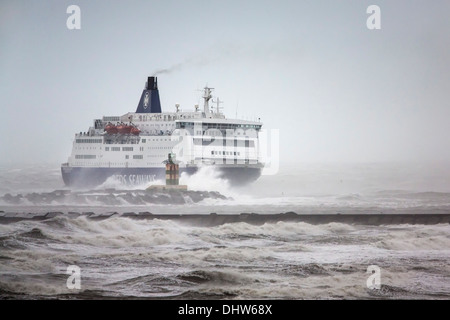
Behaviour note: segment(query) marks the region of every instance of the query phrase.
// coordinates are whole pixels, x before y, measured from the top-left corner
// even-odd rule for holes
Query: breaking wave
[[[387,171],[374,165],[362,167],[339,167],[329,170],[322,166],[292,168],[280,176],[262,177],[252,185],[244,188],[231,187],[212,167],[202,168],[192,176],[182,174],[180,183],[189,185],[191,193],[144,192],[148,184],[129,187],[112,178],[93,190],[77,190],[64,187],[58,167],[0,168],[0,298],[35,299],[165,298],[170,299],[438,299],[449,299],[450,224],[443,224],[436,213],[450,213],[450,196],[447,176],[436,176],[437,183],[422,184],[423,170],[408,170],[402,177],[396,168]],[[380,291],[370,291],[366,285],[368,265],[378,265],[382,271],[382,286]],[[81,268],[82,290],[72,291],[66,288],[67,268],[72,264]],[[389,217],[374,223],[336,219],[346,214],[365,215],[372,214]],[[412,219],[396,218],[405,213],[410,216],[429,215],[430,223]],[[295,213],[315,217],[307,222],[295,219]],[[321,221],[320,217],[332,214],[334,220]],[[195,216],[184,220],[185,215]]]
[[[443,248],[450,248],[450,225],[446,224],[441,224],[431,227],[428,226],[412,227],[403,226],[405,230],[399,230],[394,233],[387,233],[384,237],[375,243],[378,247],[390,250],[419,251],[417,250],[440,250]]]
[[[166,181],[160,180],[156,180],[148,182],[137,183],[133,184],[127,184],[123,183],[123,181],[113,176],[111,176],[103,183],[95,188],[95,190],[115,189],[120,190],[144,190],[150,186],[153,185],[164,185]]]
[[[276,222],[257,224],[241,222],[224,224],[212,227],[202,227],[170,220],[145,220],[119,216],[96,220],[85,216],[73,217],[59,215],[50,219],[39,221],[24,220],[0,226],[2,250],[0,260],[8,263],[0,263],[0,297],[68,298],[70,294],[80,298],[122,297],[211,298],[225,299],[272,298],[282,299],[315,298],[370,298],[374,295],[365,286],[367,265],[378,264],[383,268],[384,290],[378,296],[384,298],[428,297],[438,287],[440,297],[450,297],[450,291],[441,285],[445,272],[441,265],[450,258],[449,225],[422,226],[414,225],[379,226],[376,230],[370,226],[331,223],[315,225],[302,222]],[[82,289],[75,293],[65,288],[66,268],[70,265],[78,265],[82,271]],[[429,274],[426,283],[417,282],[419,272],[422,278]]]
[[[197,191],[216,191],[228,196],[232,196],[236,194],[234,194],[227,179],[221,178],[219,172],[214,167],[210,166],[203,166],[198,169],[198,171],[191,175],[183,172],[180,177],[180,184],[188,185],[189,189]]]

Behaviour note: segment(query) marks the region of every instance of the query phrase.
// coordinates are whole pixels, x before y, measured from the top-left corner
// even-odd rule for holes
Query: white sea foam
[[[187,185],[190,190],[199,191],[216,191],[226,195],[230,194],[232,191],[229,184],[228,180],[221,178],[219,173],[217,169],[211,166],[203,166],[198,169],[198,171],[191,175],[184,172],[180,175],[180,184]]]
[[[186,237],[168,221],[164,225],[164,227],[158,227],[158,223],[152,224],[145,221],[138,221],[125,218],[115,217],[100,221],[93,221],[85,217],[80,217],[73,219],[62,217],[57,217],[70,225],[66,227],[71,232],[64,232],[60,235],[54,233],[51,237],[56,240],[62,241],[67,243],[97,246],[116,247],[147,247],[175,243],[181,243]]]
[[[446,224],[431,227],[429,226],[416,226],[412,227],[402,226],[407,230],[399,230],[396,232],[390,232],[382,236],[380,240],[375,243],[378,247],[390,250],[406,251],[425,250],[447,250],[450,254],[450,225]]]
[[[210,227],[201,227],[165,220],[140,220],[115,216],[103,220],[58,216],[46,221],[27,220],[0,225],[0,299],[14,292],[25,296],[47,294],[51,297],[68,292],[65,286],[67,266],[73,264],[81,266],[83,290],[100,298],[106,291],[115,296],[157,297],[176,296],[183,292],[196,298],[209,297],[214,294],[227,298],[247,299],[306,298],[371,298],[375,296],[366,288],[367,266],[375,264],[380,266],[383,289],[377,297],[400,298],[449,298],[448,279],[450,252],[449,225],[416,225],[368,226],[333,223],[316,225],[300,222],[278,222],[255,225],[242,222]],[[124,196],[129,187],[108,180],[81,203],[70,196],[60,204],[35,206],[31,202],[11,211],[11,204],[3,203],[0,209],[6,212],[93,211],[97,213],[117,211],[149,211],[155,213],[239,213],[243,212],[276,213],[291,211],[307,213],[337,212],[336,208],[343,208],[349,212],[365,213],[368,209],[386,213],[385,208],[401,208],[413,213],[431,212],[448,209],[450,188],[445,174],[426,179],[426,172],[395,166],[386,168],[375,165],[357,166],[335,166],[318,165],[293,167],[286,172],[281,169],[280,175],[261,178],[253,184],[243,188],[232,187],[210,168],[203,168],[189,178],[183,174],[180,180],[194,190],[219,191],[235,200],[208,200],[186,206],[151,205],[135,206],[125,202],[110,205],[95,200],[94,193],[101,197],[104,188],[115,188],[112,199]],[[0,170],[1,189],[13,194],[50,191],[62,188],[62,182],[55,168],[26,168],[13,171]],[[124,279],[134,279],[131,285],[124,283]]]
[[[113,176],[110,176],[104,183],[94,188],[97,190],[113,189],[122,190],[144,190],[150,186],[153,185],[164,185],[165,181],[161,180],[157,180],[145,182],[140,183],[130,184],[123,183],[123,181]]]
[[[0,289],[14,292],[55,295],[67,292],[64,288],[66,277],[62,271],[70,264],[81,265],[86,290],[102,290],[106,288],[117,293],[139,296],[156,296],[178,294],[184,290],[207,295],[215,294],[220,295],[232,294],[237,298],[368,298],[370,294],[365,286],[367,265],[381,264],[383,284],[388,285],[383,294],[389,297],[409,297],[417,286],[425,293],[432,291],[437,285],[417,283],[418,272],[410,269],[416,267],[422,273],[429,271],[435,273],[450,256],[448,240],[449,225],[425,226],[415,226],[407,225],[380,227],[376,233],[373,228],[336,223],[313,225],[301,222],[281,222],[256,225],[245,223],[232,223],[214,227],[194,227],[167,220],[137,220],[119,217],[114,217],[103,220],[94,220],[84,217],[72,218],[57,216],[51,220],[40,222],[27,221],[0,227],[7,239],[19,241],[26,249],[10,248],[1,253],[8,259],[8,264],[1,264],[1,271],[4,276],[0,282]],[[121,285],[121,279],[135,278],[133,285]],[[49,277],[53,280],[47,282],[48,288],[43,289],[41,280]],[[12,280],[20,272],[27,281]],[[164,288],[163,292],[146,291],[146,288]],[[420,251],[407,246],[417,241]],[[30,280],[33,274],[39,275],[36,281]]]

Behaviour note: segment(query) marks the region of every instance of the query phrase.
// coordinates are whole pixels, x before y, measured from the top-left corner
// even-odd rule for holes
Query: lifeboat
[[[131,130],[131,134],[135,135],[139,135],[141,131],[141,130],[136,127],[133,127]]]
[[[118,132],[121,134],[129,134],[131,131],[133,127],[133,126],[122,124],[121,124],[117,126]]]
[[[109,124],[105,126],[105,131],[109,134],[115,134],[119,131],[118,130],[116,126],[112,124]]]

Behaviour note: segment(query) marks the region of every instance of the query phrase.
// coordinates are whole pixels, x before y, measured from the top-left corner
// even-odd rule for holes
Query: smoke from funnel
[[[294,59],[298,60],[300,53],[300,49],[295,46],[287,48],[282,45],[267,44],[262,46],[258,45],[225,44],[221,44],[213,46],[199,54],[177,63],[167,68],[160,69],[153,72],[152,75],[155,76],[162,74],[169,74],[175,72],[177,72],[186,67],[200,67],[209,65],[220,62],[221,65],[229,64],[233,64],[237,61],[246,61],[253,62],[257,60],[263,61],[267,61],[274,57],[278,60],[283,59],[284,62],[288,59]]]
[[[207,64],[211,62],[211,60],[206,57],[198,56],[197,57],[193,57],[186,60],[182,62],[177,63],[168,68],[160,69],[154,72],[153,75],[156,76],[162,74],[170,74],[170,73],[179,71],[185,67],[188,66],[202,66]]]
[[[184,62],[178,63],[168,68],[160,69],[154,72],[153,71],[153,76],[156,76],[162,74],[167,74],[171,73],[175,71],[179,71],[181,69],[187,64],[188,64],[188,61],[186,61]]]
[[[177,72],[186,67],[199,67],[208,65],[218,61],[223,61],[229,58],[229,50],[223,47],[211,47],[207,53],[203,53],[189,58],[181,62],[175,64],[167,68],[157,70],[151,74],[155,76],[162,74],[169,74],[175,72]]]

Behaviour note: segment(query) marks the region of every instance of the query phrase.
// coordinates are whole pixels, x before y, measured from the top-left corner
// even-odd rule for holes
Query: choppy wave
[[[429,167],[405,167],[368,164],[330,167],[322,165],[301,165],[283,170],[277,176],[263,176],[254,184],[241,188],[232,188],[210,168],[203,168],[191,176],[181,175],[181,183],[187,183],[193,193],[168,198],[165,194],[154,195],[143,192],[147,185],[131,187],[109,180],[94,190],[68,189],[63,185],[58,166],[35,166],[0,169],[0,298],[41,299],[163,298],[172,299],[450,299],[450,224],[441,222],[437,214],[450,214],[449,171],[445,168],[435,175]],[[367,289],[367,267],[375,264],[381,269],[381,288],[377,290]],[[81,289],[67,289],[67,266],[78,265],[81,270]],[[363,216],[365,222],[341,218],[347,215]],[[297,215],[310,215],[312,220],[299,220]],[[426,216],[426,220],[415,220],[414,216]],[[334,219],[319,220],[330,214]],[[403,219],[406,213],[411,218]]]
[[[184,205],[197,203],[206,199],[223,200],[228,200],[230,199],[217,192],[199,191],[169,190],[168,191],[133,189],[135,190],[99,189],[98,190],[84,191],[56,190],[51,192],[22,194],[13,195],[8,193],[0,197],[0,203],[9,206],[59,206],[63,205],[75,207],[80,206],[143,206],[152,204]]]
[[[414,250],[439,250],[442,248],[450,248],[450,233],[444,233],[441,231],[447,229],[445,225],[442,225],[438,228],[432,228],[428,226],[422,226],[411,229],[411,228],[404,226],[403,231],[400,226],[395,233],[388,233],[380,240],[375,244],[379,247],[390,250],[403,250],[407,251]]]
[[[77,207],[112,207],[116,209],[122,207],[124,211],[128,207],[145,207],[149,205],[165,205],[158,209],[158,213],[177,211],[171,205],[183,205],[186,212],[235,212],[239,210],[243,212],[273,213],[284,211],[304,212],[311,209],[316,210],[321,209],[325,211],[346,212],[353,210],[365,210],[369,212],[395,212],[395,210],[411,210],[429,212],[450,211],[450,193],[425,192],[417,193],[405,193],[401,192],[385,194],[384,192],[368,195],[313,196],[281,197],[272,197],[264,198],[230,192],[223,194],[213,191],[198,190],[161,192],[154,190],[150,191],[143,189],[116,189],[112,188],[102,189],[98,188],[94,190],[55,190],[47,192],[38,192],[15,194],[8,193],[0,196],[0,209],[9,207],[26,208],[39,206],[43,207],[50,207],[71,206],[75,212]]]
[[[105,220],[93,220],[83,216],[77,217],[58,216],[46,221],[23,221],[0,226],[2,251],[0,259],[0,297],[81,298],[121,297],[210,298],[278,298],[298,299],[305,298],[450,298],[450,286],[442,285],[442,280],[449,276],[450,270],[447,263],[450,256],[450,225],[404,225],[375,227],[337,223],[314,225],[302,222],[280,222],[257,225],[240,222],[211,227],[199,227],[168,220],[137,220],[125,217],[112,217]],[[383,271],[383,290],[375,292],[365,286],[367,266],[378,264]],[[82,289],[75,292],[65,287],[66,269],[70,264],[81,267]],[[436,284],[429,283],[433,274]]]
[[[200,210],[214,212],[208,209],[215,206],[219,212],[234,211],[236,207],[242,212],[283,212],[292,211],[298,212],[311,208],[327,208],[400,209],[419,208],[450,209],[450,190],[448,171],[441,168],[442,175],[434,175],[424,166],[406,166],[374,164],[360,165],[311,165],[304,164],[294,167],[288,167],[275,176],[263,176],[253,184],[240,188],[232,187],[211,167],[203,167],[193,175],[181,174],[180,183],[188,185],[190,190],[197,191],[219,192],[232,201],[219,198],[207,197],[200,202],[187,196],[172,203],[187,206],[197,204]],[[72,190],[65,187],[61,179],[59,165],[39,165],[19,168],[1,168],[0,173],[0,207],[13,206],[82,206],[87,207],[110,206],[144,206],[156,203],[139,195],[149,184],[131,186],[122,184],[112,178],[93,190],[77,189]],[[156,181],[152,184],[163,184],[163,181]],[[116,192],[105,192],[105,190],[116,190]],[[180,209],[167,208],[171,211]]]

